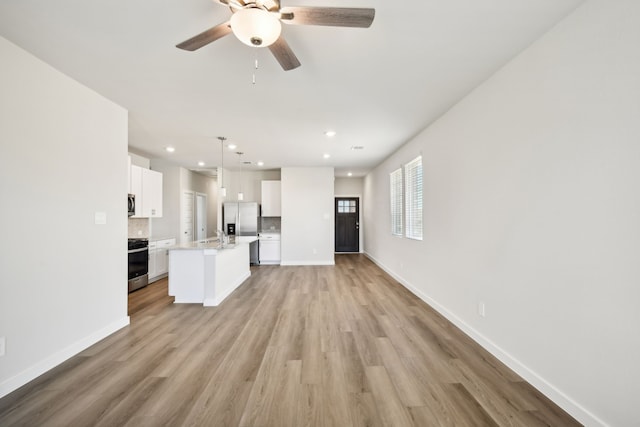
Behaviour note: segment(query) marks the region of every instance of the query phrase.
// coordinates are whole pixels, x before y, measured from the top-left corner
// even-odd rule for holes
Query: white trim
[[[301,260],[299,261],[282,261],[279,265],[286,266],[318,266],[335,265],[335,261],[334,260],[326,261],[318,261],[312,260],[304,261],[306,260]]]
[[[414,294],[446,318],[482,347],[519,375],[539,391],[585,426],[596,426],[607,427],[608,425],[535,372],[465,322],[432,298],[418,289],[386,266],[366,251],[364,254],[378,266]]]
[[[129,324],[130,322],[129,315],[95,332],[40,361],[16,375],[0,383],[0,398],[14,391],[46,372],[52,369],[86,349],[101,340]]]
[[[194,198],[194,240],[203,240],[198,238],[198,197],[204,197],[204,218],[199,218],[204,221],[204,240],[209,236],[209,233],[207,221],[208,213],[208,196],[206,193],[196,192],[195,191]]]
[[[200,298],[178,298],[174,296],[174,304],[202,304],[202,299]]]

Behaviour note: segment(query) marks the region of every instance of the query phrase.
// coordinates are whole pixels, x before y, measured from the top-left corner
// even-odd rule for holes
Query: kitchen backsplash
[[[281,229],[281,218],[279,217],[261,217],[261,232],[275,231],[279,232]]]
[[[128,218],[128,238],[149,238],[150,234],[149,229],[149,218]]]

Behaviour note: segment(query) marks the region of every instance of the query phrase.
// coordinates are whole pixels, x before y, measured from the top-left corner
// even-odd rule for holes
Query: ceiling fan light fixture
[[[232,15],[230,22],[232,31],[241,42],[249,46],[256,47],[266,47],[276,42],[281,33],[281,24],[277,16],[265,10],[255,7],[251,7],[239,10]]]

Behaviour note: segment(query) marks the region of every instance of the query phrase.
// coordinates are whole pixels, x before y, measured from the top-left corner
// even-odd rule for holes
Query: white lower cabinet
[[[166,239],[149,242],[149,282],[164,277],[168,272],[168,249],[176,244],[176,238]]]
[[[280,236],[271,234],[267,235],[261,234],[259,238],[259,254],[260,264],[280,264],[281,260],[281,247]]]
[[[148,264],[148,276],[149,282],[153,278],[157,276],[157,265],[156,261],[157,247],[157,241],[149,241],[148,252],[149,259]]]

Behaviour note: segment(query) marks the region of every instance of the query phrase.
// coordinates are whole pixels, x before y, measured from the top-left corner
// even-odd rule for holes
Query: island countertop
[[[213,238],[190,242],[177,244],[167,249],[171,250],[197,250],[201,249],[220,250],[225,250],[232,249],[243,243],[251,243],[258,240],[258,236],[235,236],[235,243],[228,244],[223,247],[220,246],[220,240],[216,238]]]

